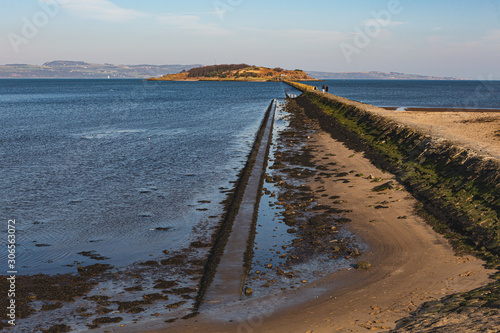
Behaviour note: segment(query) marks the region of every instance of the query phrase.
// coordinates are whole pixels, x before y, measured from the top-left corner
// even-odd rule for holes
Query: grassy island
[[[244,64],[232,64],[230,65],[218,65],[198,67],[175,74],[169,74],[158,78],[152,77],[146,80],[151,81],[253,81],[260,82],[293,81],[316,81],[301,69],[289,70],[285,70],[281,68],[270,68],[251,66]]]

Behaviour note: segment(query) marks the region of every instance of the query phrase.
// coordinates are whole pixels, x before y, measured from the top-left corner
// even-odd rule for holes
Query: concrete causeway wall
[[[248,271],[248,252],[253,246],[253,238],[258,208],[264,177],[264,173],[267,163],[269,148],[271,143],[275,109],[277,101],[273,100],[268,108],[245,166],[236,184],[234,192],[228,200],[226,205],[227,211],[217,233],[207,262],[205,266],[196,307],[198,309],[203,302],[214,303],[237,301],[240,297]]]

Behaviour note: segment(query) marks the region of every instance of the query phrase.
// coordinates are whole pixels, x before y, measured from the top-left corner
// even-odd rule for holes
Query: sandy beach
[[[449,140],[456,143],[461,146],[469,148],[482,155],[489,155],[500,159],[500,112],[469,112],[449,110],[446,112],[433,112],[432,110],[412,111],[399,111],[389,110],[378,113],[397,122],[419,129],[432,136]]]
[[[215,305],[206,304],[201,307],[199,315],[193,318],[177,321],[169,327],[163,322],[171,317],[163,314],[154,319],[114,329],[113,332],[317,332],[344,332],[387,331],[395,327],[396,321],[407,316],[421,304],[454,293],[466,291],[487,284],[493,271],[483,269],[483,262],[470,256],[456,256],[448,241],[433,231],[414,211],[415,199],[398,184],[393,175],[383,172],[372,165],[362,154],[352,151],[323,131],[316,124],[314,133],[305,141],[306,146],[312,149],[315,163],[327,170],[346,173],[341,182],[336,177],[324,177],[309,181],[313,191],[323,190],[320,203],[352,211],[345,216],[353,221],[346,227],[369,247],[358,259],[374,265],[370,270],[358,270],[353,267],[332,274],[294,291],[285,291],[278,297],[247,298],[241,301]],[[392,189],[380,192],[372,191],[373,187],[393,181]],[[331,196],[341,197],[332,203]],[[112,331],[108,328],[102,331]]]

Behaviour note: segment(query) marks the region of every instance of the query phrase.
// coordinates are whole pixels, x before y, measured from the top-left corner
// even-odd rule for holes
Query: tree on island
[[[208,66],[193,68],[188,71],[188,77],[216,77],[226,72],[242,69],[250,67],[249,65],[245,64],[234,64],[230,65],[218,65]]]

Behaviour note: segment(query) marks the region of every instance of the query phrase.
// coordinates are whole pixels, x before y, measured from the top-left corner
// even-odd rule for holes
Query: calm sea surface
[[[244,163],[264,114],[272,99],[285,97],[282,83],[166,82],[145,82],[137,80],[0,80],[0,171],[2,176],[1,207],[4,224],[2,235],[6,239],[7,219],[17,219],[18,273],[51,273],[74,271],[74,262],[86,260],[79,252],[92,251],[109,259],[102,262],[116,265],[126,265],[165,249],[176,249],[189,245],[192,228],[202,220],[222,214],[222,188],[230,189]],[[6,253],[0,255],[4,269]]]
[[[330,93],[358,101],[382,107],[426,107],[449,108],[500,108],[500,81],[432,81],[410,80],[327,80],[316,82],[304,82],[320,88],[324,85],[328,85]]]

